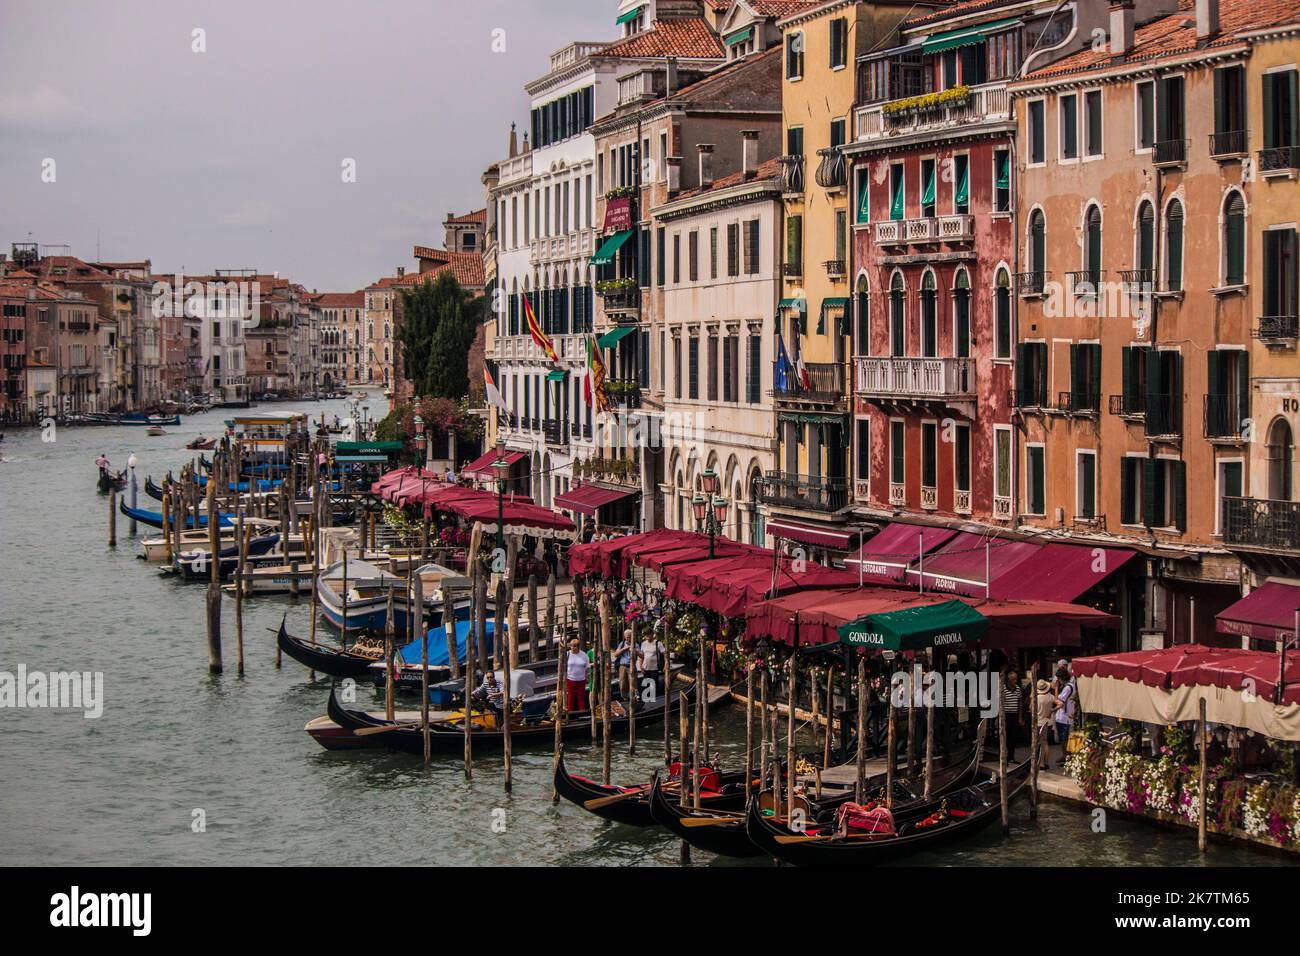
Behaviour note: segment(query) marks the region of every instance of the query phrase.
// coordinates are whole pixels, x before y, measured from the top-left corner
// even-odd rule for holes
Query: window
[[[699,279],[699,235],[698,230],[693,230],[688,233],[688,248],[689,280],[696,283]]]
[[[660,226],[656,228],[656,284],[660,287],[665,286],[666,260],[665,240],[666,232],[664,227]]]
[[[890,165],[890,219],[894,221],[903,220],[905,213],[904,180],[904,167],[902,163],[896,163]]]
[[[722,340],[723,348],[722,377],[722,401],[727,402],[737,402],[739,385],[738,378],[738,366],[739,340],[737,336],[729,335]]]
[[[870,470],[870,419],[856,419],[856,440],[855,444],[856,460],[856,475],[858,480],[865,482],[869,480]]]
[[[1223,518],[1225,508],[1224,498],[1241,498],[1244,493],[1244,466],[1241,460],[1234,459],[1218,461],[1217,477],[1218,505],[1216,509],[1215,534],[1222,534]]]
[[[706,391],[708,400],[715,403],[718,399],[719,357],[719,340],[716,334],[709,334],[707,345],[708,351],[707,355],[708,363],[706,371],[707,381],[707,387]]]
[[[1182,358],[1178,351],[1170,349],[1158,350],[1149,348],[1146,352],[1146,432],[1148,436],[1180,435],[1182,430],[1183,378],[1182,373]]]
[[[1029,272],[1037,277],[1036,281],[1040,292],[1045,273],[1045,217],[1041,209],[1036,209],[1030,214],[1029,229],[1029,240],[1028,257]]]
[[[1205,404],[1205,430],[1207,437],[1234,437],[1242,434],[1250,406],[1250,386],[1248,352],[1240,349],[1216,349],[1207,352],[1208,377]]]
[[[1096,454],[1091,451],[1079,451],[1076,455],[1076,518],[1090,520],[1096,518]]]
[[[679,400],[683,398],[682,352],[682,345],[680,336],[674,336],[673,341],[673,374],[675,398]]]
[[[1155,81],[1145,81],[1136,84],[1135,119],[1137,151],[1148,151],[1153,147],[1155,140]]]
[[[921,164],[921,179],[923,189],[921,199],[921,217],[926,218],[934,218],[936,210],[936,163],[934,159],[922,159]]]
[[[835,210],[835,259],[841,272],[844,270],[847,257],[847,212],[843,210]]]
[[[921,428],[922,444],[921,483],[924,488],[937,488],[938,427],[936,422],[923,422]]]
[[[761,400],[761,337],[757,335],[749,335],[748,340],[747,368],[746,375],[746,401],[751,404],[758,404]]]
[[[969,492],[971,487],[971,430],[969,424],[956,424],[954,432],[954,489],[959,492]]]
[[[1101,354],[1101,345],[1096,343],[1071,343],[1070,348],[1070,372],[1071,376],[1070,409],[1074,411],[1090,411],[1094,412],[1099,411]]]
[[[905,480],[905,423],[900,420],[890,420],[890,482],[896,484],[903,484]]]
[[[1026,500],[1027,513],[1040,516],[1045,514],[1045,490],[1044,447],[1040,445],[1028,445],[1026,449]]]
[[[1017,405],[1023,407],[1044,407],[1047,403],[1047,383],[1048,359],[1047,344],[1043,342],[1022,342],[1017,345],[1016,381]]]
[[[1214,101],[1215,131],[1211,141],[1211,155],[1244,153],[1246,149],[1245,131],[1246,127],[1245,112],[1246,83],[1244,66],[1240,64],[1216,69],[1214,75]]]
[[[1121,525],[1140,525],[1142,521],[1142,485],[1145,457],[1133,455],[1121,458]]]
[[[786,218],[787,234],[786,264],[796,275],[802,275],[802,215],[793,215]]]
[[[1223,226],[1223,284],[1227,286],[1241,285],[1245,283],[1245,202],[1240,192],[1233,190],[1227,196],[1224,203]]]
[[[993,212],[1011,212],[1011,150],[994,150],[993,155]]]
[[[1144,459],[1143,490],[1143,520],[1147,527],[1175,529],[1181,531],[1186,529],[1186,471],[1184,462],[1172,459]]]
[[[802,127],[789,127],[787,130],[787,154],[792,155],[802,155],[804,151],[804,139]]]
[[[1165,238],[1166,254],[1165,287],[1166,291],[1177,291],[1182,289],[1183,235],[1184,231],[1183,206],[1177,199],[1169,203],[1166,213],[1166,234]]]
[[[1011,357],[1012,330],[1010,277],[1006,268],[1001,268],[997,271],[995,290],[995,357],[1005,359]]]
[[[1144,285],[1151,283],[1154,264],[1154,211],[1151,202],[1143,201],[1138,210],[1137,249],[1137,262],[1140,273],[1140,282]]]
[[[1084,93],[1084,151],[1086,156],[1093,157],[1101,156],[1103,152],[1103,140],[1102,93],[1099,89]]]
[[[854,299],[854,308],[856,329],[854,354],[865,356],[871,354],[870,346],[869,299],[869,291],[868,280],[864,274],[858,277],[856,293]]]
[[[970,284],[968,275],[965,269],[958,269],[955,279],[953,290],[953,347],[954,355],[959,358],[968,358],[970,354],[971,327],[970,322]]]
[[[1294,435],[1289,422],[1284,418],[1279,417],[1270,425],[1266,439],[1266,455],[1268,463],[1268,498],[1277,501],[1292,501],[1294,489],[1293,462],[1295,455]]]
[[[1007,499],[1012,498],[1012,479],[1011,475],[1012,447],[1012,436],[1011,429],[1006,426],[995,426],[995,434],[994,493],[996,497]]]
[[[803,74],[804,36],[802,32],[792,32],[786,36],[786,79],[791,80],[796,80],[801,78]]]
[[[736,277],[739,273],[739,223],[730,223],[727,227],[727,276]]]
[[[1288,326],[1294,333],[1298,302],[1297,295],[1297,233],[1295,228],[1269,229],[1263,233],[1264,242],[1263,255],[1264,311],[1265,325],[1270,322]]]
[[[1044,118],[1045,104],[1041,99],[1028,103],[1029,151],[1029,165],[1040,165],[1045,163],[1045,125]]]
[[[1167,76],[1160,80],[1159,91],[1156,106],[1157,161],[1163,158],[1181,159],[1185,156],[1182,148],[1185,135],[1184,86],[1184,76]]]
[[[691,336],[688,345],[688,395],[690,399],[695,400],[699,398],[699,339],[695,336]]]
[[[830,147],[838,147],[844,145],[845,141],[846,125],[846,120],[843,118],[836,118],[831,121],[830,128]]]
[[[831,20],[829,24],[829,44],[830,48],[829,65],[831,69],[843,68],[847,64],[848,30],[847,19],[842,17]]]
[[[1149,347],[1145,346],[1122,347],[1121,353],[1122,375],[1122,385],[1121,404],[1122,414],[1128,415],[1141,414],[1145,412],[1147,357]]]
[[[969,157],[965,154],[959,154],[953,158],[954,168],[953,167],[954,178],[953,207],[956,214],[965,214],[969,212]]]
[[[759,274],[760,256],[760,219],[754,218],[746,222],[746,241],[744,251],[744,270],[746,275],[755,275]]]
[[[1297,71],[1290,69],[1268,73],[1263,78],[1264,150],[1283,149],[1300,145],[1300,136],[1297,129],[1298,116]],[[1263,168],[1266,172],[1272,164],[1261,158]],[[1295,158],[1286,157],[1291,161],[1283,164],[1289,167]]]
[[[905,355],[904,328],[904,307],[905,287],[902,272],[895,272],[891,281],[890,300],[890,356],[899,357]]]
[[[1061,96],[1059,100],[1059,126],[1060,154],[1062,160],[1078,159],[1078,99],[1076,94],[1067,94]]]
[[[680,284],[681,280],[681,254],[680,245],[681,233],[674,233],[672,240],[672,250],[673,268],[672,281],[674,285]]]
[[[1085,213],[1084,224],[1085,239],[1084,254],[1084,282],[1087,286],[1075,290],[1085,294],[1096,294],[1101,277],[1102,255],[1102,225],[1100,208],[1095,205],[1090,205]]]
[[[927,271],[923,276],[920,295],[921,299],[921,323],[922,357],[937,357],[937,326],[936,283],[934,271]]]
[[[858,167],[855,172],[855,184],[857,200],[855,207],[855,222],[859,224],[870,223],[869,184],[870,184],[869,169],[864,167]]]

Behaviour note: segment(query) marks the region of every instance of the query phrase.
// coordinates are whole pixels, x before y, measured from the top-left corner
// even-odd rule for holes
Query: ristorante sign
[[[632,228],[631,197],[619,197],[607,201],[603,229],[607,233],[613,231],[624,231]]]

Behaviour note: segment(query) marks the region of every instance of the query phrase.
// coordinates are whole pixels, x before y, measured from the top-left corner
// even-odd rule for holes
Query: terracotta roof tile
[[[802,12],[817,5],[820,0],[748,0],[748,5],[758,16],[782,18]]]
[[[980,10],[996,8],[1009,2],[1009,0],[960,0],[956,3],[949,0],[930,0],[931,3],[939,3],[943,5],[941,9],[934,10],[905,20],[900,26],[905,29],[920,25],[934,23],[948,18],[975,12]]]
[[[485,286],[485,274],[482,256],[477,253],[453,253],[448,253],[449,257],[448,261],[423,272],[408,273],[401,278],[381,279],[378,284],[402,287],[408,287],[424,281],[431,281],[441,274],[449,271],[461,285],[474,290],[481,289]]]
[[[1174,56],[1194,52],[1197,48],[1193,0],[1180,0],[1180,11],[1138,27],[1135,31],[1133,48],[1122,62],[1129,63]],[[1220,32],[1206,47],[1211,48],[1236,42],[1240,34],[1291,24],[1300,24],[1300,0],[1222,0],[1220,7]],[[1115,62],[1108,53],[1089,48],[1033,73],[1026,78],[1030,81],[1109,67]]]
[[[460,216],[449,215],[445,221],[450,224],[486,224],[486,207]]]
[[[687,59],[721,59],[724,54],[720,41],[704,19],[696,17],[681,20],[667,21],[655,21],[650,29],[614,43],[593,54],[593,57],[653,58],[672,56]]]
[[[345,308],[362,307],[364,303],[364,291],[355,292],[333,292],[320,294],[317,299],[318,304],[323,308]]]

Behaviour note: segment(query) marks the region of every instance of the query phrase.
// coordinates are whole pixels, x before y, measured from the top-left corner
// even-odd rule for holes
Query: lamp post
[[[137,483],[136,470],[138,460],[135,454],[131,453],[128,458],[128,466],[130,477],[131,508],[134,510],[138,507],[137,500],[137,491],[138,487]],[[129,533],[133,537],[137,534],[137,523],[134,515],[130,518]]]
[[[718,474],[711,469],[706,469],[701,476],[701,489],[703,493],[694,496],[692,502],[694,516],[697,522],[709,536],[709,558],[713,559],[715,555],[715,539],[721,533],[727,517],[729,503],[727,499],[719,495],[720,485]]]
[[[423,419],[421,415],[421,406],[419,397],[417,395],[414,400],[414,407],[415,411],[414,420],[414,425],[416,436],[417,460],[416,464],[421,466],[420,457],[425,457],[422,467],[427,467],[427,455],[425,447],[425,427]]]
[[[497,474],[496,484],[498,511],[497,547],[504,556],[505,551],[504,534],[503,507],[506,470],[508,466],[505,459],[505,448],[504,441],[498,438],[495,448],[496,458],[492,466]]]

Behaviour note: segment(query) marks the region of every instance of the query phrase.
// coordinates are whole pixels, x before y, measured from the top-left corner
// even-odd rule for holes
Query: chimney
[[[700,187],[706,188],[712,185],[714,177],[713,172],[713,152],[715,148],[714,144],[697,144],[698,156],[698,174]]]
[[[674,194],[680,191],[681,185],[681,170],[682,158],[679,156],[670,156],[667,160],[667,184],[669,193]]]
[[[741,130],[742,140],[742,171],[745,179],[750,179],[756,175],[758,164],[758,142],[759,130]]]
[[[1196,0],[1195,7],[1196,29],[1196,35],[1198,43],[1203,43],[1218,34],[1220,28],[1219,7],[1219,0]]]
[[[1113,58],[1125,57],[1132,50],[1134,42],[1134,9],[1132,0],[1112,0],[1109,8],[1110,20],[1110,53]]]
[[[508,158],[515,158],[518,154],[518,150],[516,134],[516,125],[513,121],[510,127],[510,131],[508,141]]]
[[[665,96],[672,96],[676,90],[677,84],[677,59],[674,57],[667,57],[666,62]]]
[[[405,267],[398,265],[396,269],[397,278],[403,278],[405,274]]]

